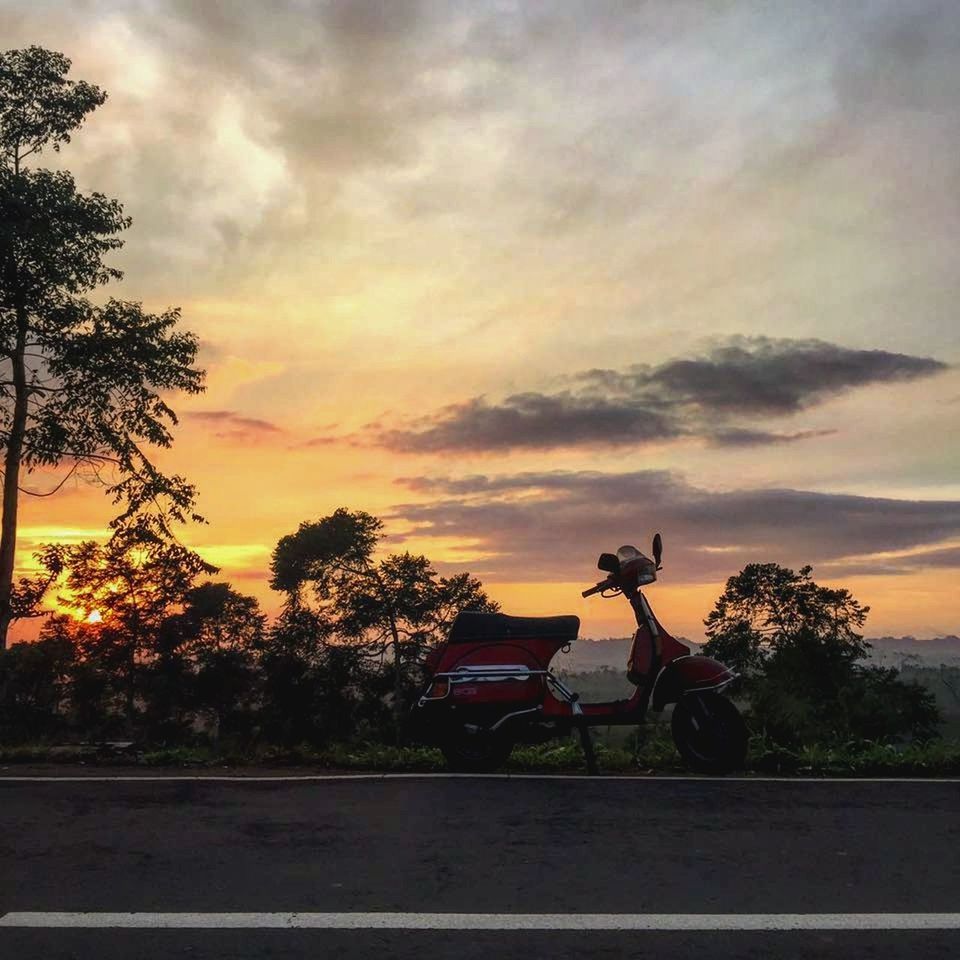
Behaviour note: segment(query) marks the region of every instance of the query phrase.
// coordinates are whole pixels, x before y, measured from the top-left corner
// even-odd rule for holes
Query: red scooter
[[[632,607],[637,623],[627,667],[627,677],[636,688],[630,699],[585,704],[549,669],[551,659],[577,639],[580,622],[577,616],[513,617],[498,613],[461,612],[454,621],[449,637],[427,660],[432,676],[413,710],[424,738],[439,745],[451,770],[488,773],[504,763],[517,742],[538,742],[579,731],[589,773],[597,772],[589,726],[635,725],[643,722],[649,705],[656,712],[673,703],[672,732],[677,749],[695,771],[718,774],[741,768],[745,758],[748,732],[738,710],[721,692],[738,676],[730,668],[712,658],[693,654],[662,628],[640,588],[654,582],[661,567],[662,541],[658,533],[653,542],[652,560],[630,545],[600,556],[598,567],[609,575],[582,595],[624,596]]]

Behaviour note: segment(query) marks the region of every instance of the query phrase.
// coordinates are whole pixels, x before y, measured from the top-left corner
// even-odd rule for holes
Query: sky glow
[[[871,608],[867,634],[960,634],[960,349],[958,243],[960,232],[960,7],[951,2],[641,3],[311,2],[47,2],[7,0],[0,9],[3,48],[40,44],[71,56],[74,76],[102,85],[111,97],[61,153],[42,160],[73,169],[82,188],[118,197],[135,221],[115,262],[127,275],[113,291],[159,310],[175,304],[202,341],[209,391],[173,404],[182,418],[175,445],[160,460],[197,483],[208,524],[184,535],[226,578],[275,608],[267,583],[270,551],[279,537],[344,505],[386,518],[391,548],[426,552],[443,569],[476,572],[509,613],[579,613],[587,636],[622,635],[630,626],[626,611],[578,593],[594,581],[597,554],[664,532],[665,571],[651,598],[663,622],[694,637],[725,579],[750,560],[813,565],[816,578],[848,586]],[[21,531],[21,566],[40,542],[104,535],[111,507],[98,490],[69,483],[57,497],[25,502]],[[58,478],[32,476],[40,491]]]

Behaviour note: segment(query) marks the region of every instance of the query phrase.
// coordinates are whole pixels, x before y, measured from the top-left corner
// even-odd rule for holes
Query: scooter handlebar
[[[591,588],[583,591],[581,596],[585,598],[600,592],[610,585],[611,578],[608,577]]]

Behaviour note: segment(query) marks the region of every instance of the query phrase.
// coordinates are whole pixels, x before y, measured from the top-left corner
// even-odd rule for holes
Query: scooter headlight
[[[655,582],[657,578],[655,562],[643,556],[637,563],[637,572],[638,584],[641,586]]]

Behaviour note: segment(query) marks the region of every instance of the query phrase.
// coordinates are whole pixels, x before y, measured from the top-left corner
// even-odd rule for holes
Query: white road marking
[[[851,777],[725,776],[617,774],[613,775],[497,773],[488,774],[426,773],[360,773],[351,774],[255,775],[210,775],[206,774],[142,775],[0,775],[0,783],[81,782],[228,782],[232,783],[257,782],[334,782],[355,781],[472,779],[585,781],[596,782],[621,781],[641,782],[658,781],[678,782],[822,784],[880,783],[960,784],[960,777]]]
[[[744,931],[878,931],[911,930],[939,931],[960,929],[960,913],[751,914],[507,914],[359,912],[355,913],[280,913],[109,913],[77,912],[13,912],[0,916],[0,928],[218,929],[364,929],[528,931],[693,931],[697,932]]]

